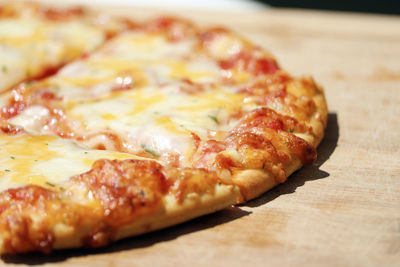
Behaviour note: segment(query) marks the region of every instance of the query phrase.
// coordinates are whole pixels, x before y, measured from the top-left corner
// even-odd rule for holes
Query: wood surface
[[[174,227],[118,242],[108,247],[96,250],[73,250],[59,251],[50,255],[34,254],[1,257],[3,265],[42,264],[50,266],[257,266],[400,266],[400,17],[269,9],[251,13],[219,13],[186,11],[166,12],[189,18],[200,25],[221,25],[231,28],[272,52],[284,68],[296,75],[311,75],[324,86],[329,107],[329,119],[325,138],[318,149],[318,159],[313,165],[304,167],[289,178],[288,182],[243,205],[214,213]],[[132,8],[95,8],[140,19],[166,13],[162,10],[151,10]]]

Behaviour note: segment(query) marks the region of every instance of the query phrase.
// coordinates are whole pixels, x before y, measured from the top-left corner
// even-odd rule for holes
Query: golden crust
[[[217,211],[235,204],[240,196],[239,190],[237,187],[230,185],[217,184],[215,190],[214,194],[206,194],[200,195],[195,193],[186,198],[182,203],[177,202],[175,198],[171,196],[167,196],[164,200],[165,209],[161,212],[152,216],[142,218],[129,225],[125,226],[118,231],[116,238],[119,239],[160,229],[170,226],[207,214]]]
[[[117,240],[138,235],[172,226],[191,219],[220,210],[231,205],[235,204],[239,195],[239,189],[233,186],[220,185],[216,185],[215,193],[211,194],[207,193],[202,195],[194,193],[180,204],[171,194],[163,198],[163,208],[153,214],[139,218],[131,223],[124,225],[118,229],[114,236],[113,240]],[[82,239],[89,235],[95,225],[88,225],[74,229],[66,225],[60,224],[56,224],[53,229],[55,241],[53,245],[53,249],[77,248],[82,246]],[[0,253],[8,252],[2,248]]]
[[[243,202],[257,197],[284,181],[277,181],[276,175],[266,170],[254,169],[249,169],[247,170],[241,170],[233,173],[232,181],[241,188],[242,200]],[[307,124],[312,127],[312,134],[303,133],[295,135],[305,140],[315,148],[317,147],[323,138],[325,128],[327,124],[327,119],[328,113],[326,101],[322,87],[316,85],[311,78],[306,78],[311,81],[313,87],[317,88],[316,94],[311,97],[316,106],[315,111]],[[301,168],[303,165],[299,159],[293,158],[285,165],[284,172],[285,170],[285,176],[288,177],[297,170]]]

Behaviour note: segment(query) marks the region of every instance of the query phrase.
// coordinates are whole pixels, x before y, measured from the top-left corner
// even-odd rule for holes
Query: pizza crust
[[[216,184],[214,194],[206,194],[200,195],[193,193],[186,198],[181,204],[171,195],[164,196],[163,204],[163,208],[156,213],[149,216],[142,217],[129,224],[119,228],[115,236],[115,240],[117,240],[142,234],[168,227],[220,210],[236,203],[240,195],[239,188],[235,186]],[[56,249],[77,248],[83,246],[82,241],[93,229],[93,225],[89,225],[76,229],[61,223],[53,227],[55,241],[52,248]],[[0,253],[4,252],[2,247],[0,242]]]
[[[120,239],[164,228],[181,223],[206,214],[212,213],[235,204],[237,204],[240,194],[239,188],[235,186],[229,186],[221,184],[217,184],[215,187],[215,194],[208,194],[200,195],[193,193],[186,198],[181,204],[171,195],[165,197],[164,201],[165,209],[160,212],[160,213],[153,216],[140,218],[132,224],[122,227],[117,234],[116,239]]]

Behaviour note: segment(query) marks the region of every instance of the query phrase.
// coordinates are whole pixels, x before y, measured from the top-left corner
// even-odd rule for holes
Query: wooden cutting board
[[[33,254],[1,257],[4,264],[42,264],[58,266],[70,265],[85,266],[290,266],[400,266],[400,17],[381,16],[270,9],[252,13],[219,13],[184,11],[167,12],[189,18],[200,25],[223,25],[233,29],[271,51],[278,59],[282,66],[295,75],[311,75],[324,86],[329,107],[329,119],[325,138],[318,149],[318,160],[311,166],[305,167],[290,177],[288,182],[241,206],[228,209],[161,231],[121,241],[106,248],[95,250],[73,250],[56,252],[50,255]],[[131,8],[112,8],[96,7],[106,12],[128,15],[134,18],[142,18],[159,14],[165,11]]]

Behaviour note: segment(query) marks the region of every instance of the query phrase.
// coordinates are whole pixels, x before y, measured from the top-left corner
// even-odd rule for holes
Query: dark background
[[[346,11],[357,12],[372,13],[376,13],[398,15],[400,14],[400,0],[384,0],[368,1],[350,0],[346,1],[342,0],[258,0],[258,2],[262,2],[268,4],[272,6],[281,7],[301,8],[316,9],[327,10]]]

